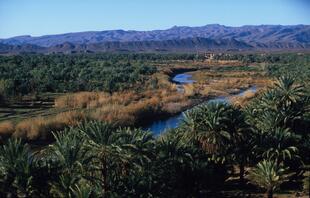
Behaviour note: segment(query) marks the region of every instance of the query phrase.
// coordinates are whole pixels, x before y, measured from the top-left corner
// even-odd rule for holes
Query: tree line
[[[2,98],[30,94],[44,93],[49,92],[58,93],[82,91],[105,91],[110,93],[131,87],[137,83],[142,83],[146,80],[148,76],[156,72],[156,67],[142,64],[141,62],[136,62],[131,59],[120,58],[118,61],[119,55],[104,56],[66,55],[22,55],[20,56],[0,56],[0,94]]]

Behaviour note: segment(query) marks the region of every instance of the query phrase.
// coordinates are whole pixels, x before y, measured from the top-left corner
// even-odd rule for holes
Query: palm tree
[[[217,159],[216,155],[217,156],[227,150],[227,146],[231,139],[231,134],[232,130],[230,129],[232,112],[233,111],[232,107],[226,104],[222,103],[210,103],[198,106],[194,111],[186,114],[186,118],[182,125],[183,130],[196,141],[197,141],[204,150],[209,154],[211,154],[213,159]]]
[[[240,181],[243,185],[244,181],[245,166],[249,163],[252,152],[253,142],[253,135],[252,131],[250,127],[245,121],[245,113],[241,110],[237,108],[234,108],[233,111],[231,119],[231,126],[229,126],[229,127],[232,132],[231,144],[232,144],[230,153],[231,152],[233,160],[238,163],[239,167],[239,175]]]
[[[117,144],[121,146],[121,148],[128,150],[131,154],[131,160],[137,164],[142,165],[145,163],[147,163],[151,162],[151,157],[153,157],[153,153],[152,151],[155,145],[154,146],[155,141],[153,136],[151,132],[147,131],[144,131],[140,129],[120,128],[115,133],[116,138],[115,136],[116,141],[115,144]]]
[[[194,154],[198,154],[194,147],[188,144],[184,141],[183,134],[179,133],[174,130],[172,130],[160,136],[156,143],[156,158],[153,163],[153,171],[154,177],[156,182],[155,187],[160,192],[156,192],[159,197],[164,196],[183,196],[185,197],[190,196],[185,193],[189,193],[199,186],[191,184],[194,179],[195,161]],[[190,171],[191,175],[186,173]]]
[[[266,193],[268,198],[272,198],[274,192],[281,184],[287,180],[288,175],[284,175],[286,170],[278,165],[275,161],[269,160],[264,160],[260,162],[252,169],[251,169],[248,175],[248,180],[249,178],[250,182],[266,190]]]
[[[90,152],[89,148],[86,147],[84,137],[80,135],[76,129],[72,128],[58,133],[54,133],[55,143],[49,146],[46,151],[46,154],[55,159],[58,163],[61,168],[61,171],[59,175],[58,181],[53,184],[51,189],[52,193],[59,197],[69,197],[73,196],[72,190],[74,186],[78,184],[81,180],[87,176],[89,168],[93,159],[93,156]]]
[[[163,159],[175,160],[176,161],[182,163],[184,162],[184,157],[189,157],[186,155],[186,151],[188,146],[184,140],[183,142],[183,138],[181,133],[174,132],[171,131],[167,133],[160,136],[156,144],[156,148],[159,149],[158,152],[158,156]]]
[[[262,111],[259,118],[257,119],[256,123],[256,127],[260,129],[262,133],[263,132],[266,132],[275,130],[275,128],[283,126],[283,122],[284,118],[282,114],[278,113],[280,112],[276,110],[274,111],[270,109],[265,109],[267,110]]]
[[[183,114],[183,118],[181,123],[180,126],[181,129],[187,132],[186,135],[187,133],[188,138],[193,140],[194,139],[197,137],[199,129],[201,116],[198,108],[194,108],[191,110],[185,111]]]
[[[30,197],[34,193],[34,189],[32,185],[33,177],[33,157],[27,144],[22,143],[21,139],[10,138],[5,144],[0,147],[0,173],[1,177],[0,181],[3,185],[4,189],[0,189],[4,194],[13,196],[14,197],[25,197],[23,196]]]
[[[173,129],[161,135],[156,142],[156,158],[153,163],[153,172],[156,183],[154,185],[156,190],[164,194],[155,194],[160,197],[164,196],[181,197],[201,197],[201,190],[204,189],[204,190],[213,188],[223,184],[223,183],[228,176],[228,168],[226,164],[218,163],[214,160],[209,160],[210,155],[206,153],[206,151],[202,149],[200,145],[194,144],[186,139],[185,132],[178,129]],[[212,178],[212,180],[206,179],[207,178]]]
[[[155,172],[153,172],[152,163],[156,157],[155,152],[155,141],[152,133],[148,131],[144,131],[140,129],[126,128],[120,128],[115,131],[115,140],[114,144],[120,147],[122,151],[122,155],[123,159],[122,165],[120,169],[122,170],[119,180],[121,184],[116,190],[120,193],[135,197],[136,196],[149,196],[153,190],[153,179]],[[127,184],[124,188],[124,183]]]
[[[296,146],[299,139],[299,136],[292,133],[291,133],[289,129],[280,128],[276,128],[275,130],[268,133],[266,133],[262,134],[263,138],[261,139],[263,140],[258,146],[262,153],[262,157],[265,158],[271,159],[277,162],[278,164],[287,160],[290,160],[294,158],[298,157],[298,150]]]
[[[265,93],[255,100],[246,108],[248,115],[248,121],[259,130],[266,132],[270,130],[274,130],[276,127],[280,127],[291,128],[295,132],[299,132],[301,128],[298,124],[302,119],[302,117],[307,110],[307,105],[309,105],[309,98],[305,94],[305,89],[303,85],[297,84],[295,79],[290,76],[282,76],[276,80],[274,87],[269,88]]]
[[[296,103],[300,100],[302,99],[302,98],[305,94],[304,86],[302,85],[297,84],[295,78],[291,77],[293,76],[285,75],[287,76],[282,76],[275,81],[274,88],[276,93],[278,97],[277,99],[282,105],[286,106],[286,107],[291,105],[292,103]]]
[[[86,137],[87,141],[89,141],[90,144],[99,145],[109,145],[113,143],[114,141],[113,136],[115,129],[116,128],[112,125],[108,123],[95,121],[91,121],[91,122],[81,124],[77,129],[78,131]]]
[[[309,105],[309,97],[307,97],[305,93],[305,89],[304,85],[297,84],[295,79],[289,76],[284,76],[279,78],[275,84],[275,89],[274,87],[276,97],[277,105],[277,110],[282,118],[282,126],[291,128],[295,132],[300,133],[304,128],[299,126],[303,121],[303,116],[309,109],[307,111],[307,105]]]
[[[95,193],[94,194],[94,190],[95,186],[92,186],[84,182],[83,182],[79,184],[75,184],[75,185],[72,189],[73,194],[75,198],[90,198],[97,197],[99,198],[100,196]]]
[[[102,187],[102,194],[105,195],[109,192],[112,184],[113,183],[112,178],[117,179],[121,174],[121,170],[123,163],[126,163],[128,157],[118,145],[114,144],[116,140],[115,135],[115,128],[111,124],[95,121],[93,121],[88,123],[84,123],[78,127],[77,131],[78,130],[82,136],[84,136],[86,144],[86,147],[90,148],[94,154],[94,160],[91,168],[91,172],[95,173],[89,178],[92,180],[99,181]]]
[[[97,173],[92,177],[101,183],[103,194],[114,192],[125,194],[127,190],[123,184],[133,178],[131,174],[142,174],[143,166],[147,166],[152,160],[154,156],[153,151],[154,143],[154,139],[151,133],[140,129],[120,128],[117,129],[110,124],[102,122],[93,121],[80,126],[78,129],[85,139],[87,143],[86,145],[96,154],[93,166],[93,172]],[[141,182],[131,180],[131,187],[135,186],[134,182]]]

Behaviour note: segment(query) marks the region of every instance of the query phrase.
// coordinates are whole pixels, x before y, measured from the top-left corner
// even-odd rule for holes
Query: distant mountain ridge
[[[308,51],[310,48],[310,25],[262,25],[254,26],[250,25],[238,27],[232,27],[214,24],[199,27],[175,26],[166,30],[140,31],[111,30],[103,31],[93,31],[40,36],[39,37],[21,36],[4,39],[0,39],[0,53],[19,53],[23,52],[46,53],[58,52],[62,53],[81,52],[126,51],[148,51],[192,51],[203,50],[210,51],[217,50],[228,51],[279,50],[304,50]]]

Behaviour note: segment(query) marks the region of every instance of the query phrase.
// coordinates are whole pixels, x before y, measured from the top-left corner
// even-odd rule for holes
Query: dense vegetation
[[[58,133],[54,133],[55,143],[37,152],[33,151],[19,139],[9,139],[1,148],[0,164],[1,176],[1,196],[38,197],[42,196],[63,197],[188,197],[215,193],[219,196],[226,179],[233,173],[233,166],[237,165],[240,170],[240,182],[245,185],[244,178],[266,190],[270,198],[274,192],[283,182],[301,178],[304,168],[304,164],[309,164],[310,140],[309,136],[310,122],[309,117],[305,116],[309,109],[309,96],[305,95],[304,85],[296,83],[291,77],[281,77],[274,86],[244,109],[239,109],[227,104],[215,103],[203,104],[186,113],[185,118],[181,126],[175,130],[169,131],[155,139],[150,133],[139,129],[119,128],[109,124],[100,122],[90,122]],[[245,173],[245,167],[253,167],[250,171]]]
[[[102,91],[113,92],[126,89],[139,82],[143,83],[147,79],[147,75],[153,74],[156,70],[153,63],[159,63],[180,60],[184,61],[191,60],[205,60],[205,54],[116,54],[105,53],[101,54],[91,54],[69,55],[58,54],[50,55],[33,55],[29,54],[12,56],[0,56],[0,92],[1,98],[17,95],[23,95],[31,93],[58,92],[95,91],[101,90]],[[270,55],[264,54],[217,54],[212,58],[215,60],[237,60],[246,63],[265,63],[274,65],[268,71],[273,70],[269,73],[277,74],[280,69],[282,74],[288,67],[292,67],[292,64],[299,65],[294,70],[308,79],[309,67],[305,67],[309,61],[310,56],[301,54],[274,54]]]
[[[146,131],[139,129],[123,127],[111,123],[95,121],[79,123],[75,122],[75,126],[61,131],[53,131],[54,143],[39,149],[21,139],[12,137],[2,142],[0,148],[0,197],[202,197],[243,196],[239,194],[230,194],[225,190],[233,188],[233,181],[237,186],[237,190],[244,189],[246,193],[261,192],[271,197],[275,191],[283,189],[309,193],[309,189],[310,139],[310,100],[308,79],[309,67],[308,55],[273,55],[280,58],[275,62],[265,60],[260,63],[268,63],[264,68],[267,75],[277,77],[273,86],[261,93],[243,108],[224,103],[208,103],[199,105],[185,113],[183,122],[178,128],[168,131],[157,137]],[[119,62],[129,62],[132,66],[140,61],[133,61],[135,55],[115,55]],[[163,55],[141,55],[137,56],[155,57],[153,61],[160,62],[163,56],[168,61],[176,58]],[[147,75],[154,70],[150,66],[142,75]],[[100,56],[103,60],[106,55],[92,55],[95,60]],[[244,58],[253,55],[237,55]],[[73,57],[83,59],[83,55]],[[299,64],[294,66],[294,61]],[[238,179],[233,178],[238,174]],[[220,59],[226,59],[224,55]],[[63,55],[52,55],[55,57]],[[299,78],[295,77],[300,74]]]
[[[3,56],[0,57],[0,74],[1,78],[0,83],[0,87],[1,95],[7,96],[18,95],[23,95],[31,93],[58,92],[92,91],[101,90],[111,92],[125,89],[138,82],[143,82],[146,75],[150,75],[156,71],[156,68],[151,66],[147,66],[133,60],[130,63],[130,58],[116,56],[98,55],[90,56],[79,55],[75,56],[57,55],[50,55],[46,56],[42,55],[24,55],[20,56],[11,56],[7,57]]]

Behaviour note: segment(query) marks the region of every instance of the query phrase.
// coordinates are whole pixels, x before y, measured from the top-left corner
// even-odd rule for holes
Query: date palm
[[[82,135],[84,135],[89,143],[95,145],[110,145],[116,141],[112,138],[114,138],[114,134],[115,128],[114,126],[108,123],[95,121],[91,121],[91,122],[81,124],[77,129]]]
[[[265,132],[272,130],[278,127],[290,128],[295,132],[304,131],[303,127],[298,126],[304,114],[307,110],[309,103],[309,98],[305,94],[305,90],[303,85],[298,84],[294,78],[289,76],[282,76],[276,80],[274,87],[273,87],[268,90],[258,98],[254,100],[246,109],[247,112],[248,122],[259,130]]]
[[[143,196],[149,196],[153,190],[153,178],[156,173],[152,171],[152,163],[156,157],[155,152],[155,141],[153,136],[150,132],[139,129],[127,128],[120,128],[115,131],[115,144],[119,146],[122,150],[125,155],[126,159],[122,164],[120,170],[122,170],[119,185],[114,185],[116,186],[115,191],[122,194],[130,197]],[[127,183],[126,187],[123,186]]]
[[[155,187],[163,194],[158,194],[159,197],[166,196],[182,196],[186,197],[188,196],[184,193],[188,193],[194,189],[189,190],[189,189],[193,187],[197,187],[197,185],[187,185],[194,180],[193,174],[186,174],[189,170],[194,172],[195,168],[194,162],[195,164],[194,154],[198,154],[192,146],[188,144],[184,141],[183,134],[179,133],[174,130],[172,130],[160,136],[156,143],[156,159],[154,160],[153,171],[154,176],[153,176],[156,180]],[[188,190],[184,190],[188,188]]]
[[[305,94],[304,86],[301,85],[296,83],[296,81],[294,77],[287,75],[286,76],[282,76],[276,80],[275,85],[274,83],[276,93],[278,97],[277,99],[282,105],[287,107],[291,105],[292,103],[296,103],[300,100],[302,99],[302,98]]]
[[[4,189],[1,189],[2,193],[7,196],[20,197],[25,197],[23,196],[29,197],[33,194],[33,190],[34,190],[32,185],[34,172],[33,171],[33,157],[27,144],[22,143],[21,139],[17,139],[9,139],[5,144],[0,147],[0,173],[1,177],[0,181]]]
[[[85,182],[81,182],[81,183],[75,185],[72,189],[73,194],[75,198],[99,198],[100,196],[97,191],[97,187],[93,185],[91,185]]]
[[[305,94],[305,90],[304,86],[298,83],[293,77],[289,76],[283,76],[277,79],[273,89],[268,92],[274,97],[272,100],[265,97],[263,104],[272,111],[274,111],[275,116],[277,116],[279,122],[277,123],[279,127],[283,126],[284,127],[288,127],[294,130],[295,122],[302,119],[303,114],[307,111],[307,106],[309,103],[307,102],[308,98]]]
[[[85,138],[86,146],[91,149],[92,153],[94,153],[94,158],[92,166],[90,167],[92,172],[91,179],[99,182],[102,187],[102,195],[105,195],[111,191],[112,183],[116,183],[122,173],[122,169],[124,165],[128,163],[128,155],[116,144],[117,140],[115,130],[115,128],[110,124],[102,122],[93,121],[91,122],[82,124],[77,129],[81,135]]]
[[[115,133],[116,144],[117,144],[122,148],[130,152],[132,162],[136,162],[137,165],[144,165],[142,164],[147,163],[151,162],[153,156],[153,152],[152,151],[155,145],[154,144],[154,138],[152,134],[148,131],[144,131],[140,129],[120,128]]]
[[[266,133],[262,134],[262,138],[260,143],[258,143],[256,148],[263,154],[260,155],[264,158],[272,159],[278,163],[285,162],[286,160],[290,160],[298,157],[298,150],[296,146],[299,139],[299,136],[295,135],[296,134],[291,133],[289,129],[279,128],[277,128],[273,131],[268,132],[270,133]]]
[[[46,153],[56,160],[61,168],[58,181],[53,184],[51,189],[52,193],[59,197],[69,197],[73,196],[72,188],[76,185],[85,177],[86,177],[89,169],[89,165],[91,164],[93,157],[91,154],[89,149],[85,146],[85,142],[84,137],[80,135],[76,129],[72,128],[58,133],[54,133],[55,143],[48,147]]]
[[[158,156],[163,159],[167,159],[182,163],[184,162],[184,158],[188,157],[188,155],[186,155],[186,151],[188,146],[184,140],[181,133],[177,133],[176,131],[169,131],[168,133],[161,135],[157,141],[156,146],[158,150]]]
[[[232,134],[230,129],[231,123],[232,107],[226,104],[220,103],[208,103],[208,104],[197,106],[193,111],[186,114],[186,119],[182,124],[183,130],[187,130],[186,133],[198,142],[203,149],[214,157],[219,154],[225,151],[230,140]]]
[[[186,131],[187,138],[190,139],[194,140],[197,136],[199,131],[199,127],[201,123],[201,114],[198,108],[194,108],[191,110],[189,110],[183,113],[183,117],[180,127],[183,131]]]
[[[253,135],[252,131],[250,127],[245,121],[245,113],[241,110],[237,108],[233,108],[233,110],[231,118],[231,126],[229,126],[232,136],[231,141],[230,139],[231,148],[230,152],[233,160],[239,165],[239,175],[240,181],[243,185],[244,179],[245,167],[249,162],[252,155],[252,150],[254,141],[253,140]]]
[[[260,162],[257,165],[249,171],[248,178],[250,182],[251,183],[260,187],[266,190],[266,193],[268,198],[272,198],[274,192],[283,182],[287,181],[288,174],[287,176],[285,173],[286,170],[279,165],[274,161],[270,160],[264,160]]]
[[[139,129],[121,128],[116,128],[110,124],[102,122],[92,122],[80,126],[78,130],[85,137],[87,144],[96,154],[93,166],[93,170],[97,173],[93,176],[102,184],[103,194],[114,192],[125,194],[127,190],[124,187],[124,183],[132,179],[131,174],[142,174],[143,166],[151,162],[153,155],[154,140],[151,133]],[[133,188],[135,182],[141,182],[139,181],[132,181],[131,185]]]

